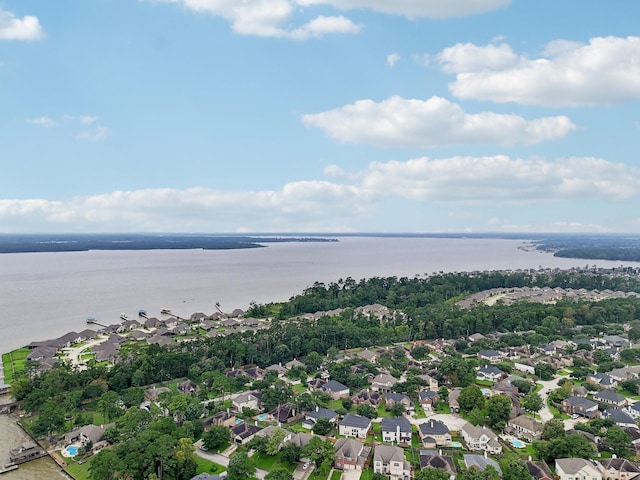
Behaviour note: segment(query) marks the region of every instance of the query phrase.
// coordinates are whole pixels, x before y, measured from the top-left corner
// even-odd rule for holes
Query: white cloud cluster
[[[389,14],[401,15],[412,18],[418,17],[433,18],[461,17],[485,12],[509,5],[512,0],[393,0],[296,0],[298,4],[306,6],[311,5],[324,5],[328,4],[343,10],[362,9],[368,9],[378,12]]]
[[[44,38],[45,34],[41,26],[38,17],[26,15],[21,19],[17,17],[11,12],[0,9],[0,40],[36,40]]]
[[[399,54],[397,53],[393,53],[388,55],[387,56],[387,65],[392,68],[393,68],[400,59],[401,58]]]
[[[64,231],[235,231],[240,227],[254,231],[344,231],[357,220],[371,217],[385,201],[400,199],[429,203],[467,205],[516,205],[579,200],[623,201],[640,196],[640,172],[625,165],[595,158],[570,158],[553,161],[538,159],[526,160],[504,156],[487,157],[419,158],[403,162],[371,163],[365,170],[347,175],[340,168],[326,167],[326,173],[341,177],[343,181],[298,181],[287,184],[278,190],[250,191],[224,191],[205,188],[175,189],[149,189],[133,191],[120,191],[59,201],[41,199],[13,200],[0,200],[0,225],[9,229],[14,225],[38,224],[40,229]]]
[[[302,119],[305,125],[321,128],[331,137],[340,141],[385,146],[402,146],[437,147],[449,145],[492,144],[507,146],[518,144],[533,144],[563,137],[576,128],[569,118],[562,116],[547,117],[531,120],[516,115],[485,112],[474,114],[465,113],[459,105],[440,97],[432,97],[427,100],[409,99],[393,96],[381,102],[370,100],[360,100],[352,104],[322,113],[304,115]]]
[[[609,36],[592,38],[587,45],[561,40],[557,40],[548,44],[540,58],[529,59],[522,55],[516,55],[507,44],[478,46],[469,43],[456,45],[440,52],[437,57],[444,71],[456,74],[456,80],[449,85],[451,93],[458,98],[484,100],[556,107],[569,106],[611,104],[640,99],[640,37],[630,36],[625,38]]]
[[[294,15],[295,5],[294,0],[249,0],[245,1],[229,0],[160,0],[165,2],[176,3],[196,12],[204,12],[224,18],[231,24],[234,31],[239,34],[300,40],[321,37],[328,34],[349,34],[358,33],[361,27],[344,16],[320,16],[299,27],[293,28],[289,27],[290,19]]]
[[[86,130],[77,134],[75,139],[81,140],[85,140],[95,142],[101,141],[107,139],[111,135],[111,131],[109,128],[99,125],[97,125],[90,130]]]
[[[38,118],[27,119],[28,123],[41,126],[46,128],[50,128],[56,125],[56,122],[50,118],[46,116],[36,117]]]

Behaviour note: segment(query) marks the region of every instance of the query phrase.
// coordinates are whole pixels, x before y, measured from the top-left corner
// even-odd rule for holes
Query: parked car
[[[307,462],[303,465],[302,469],[303,467],[303,470],[306,470],[309,466],[310,465],[309,462]]]

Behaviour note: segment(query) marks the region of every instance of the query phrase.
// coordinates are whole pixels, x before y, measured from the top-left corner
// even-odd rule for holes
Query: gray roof
[[[331,419],[336,418],[338,414],[334,410],[321,407],[316,407],[316,409],[311,411],[306,414],[307,417],[315,419],[325,418],[326,419]]]
[[[330,380],[322,386],[323,391],[340,392],[346,390],[347,392],[350,388],[341,383],[334,380]]]
[[[625,401],[625,398],[610,390],[603,390],[599,392],[594,396],[594,400],[601,400],[599,399],[611,401],[617,403],[624,401]]]
[[[590,400],[586,398],[574,396],[570,396],[565,400],[571,405],[575,407],[575,406],[582,405],[587,409],[594,407],[597,407],[597,403]]]
[[[593,463],[588,460],[580,458],[562,458],[560,459],[556,459],[556,468],[560,467],[564,473],[571,475],[577,474],[580,470],[586,466],[590,466],[595,469],[596,468]]]
[[[500,369],[495,366],[484,366],[479,368],[478,373],[482,373],[492,375],[499,375],[503,373]]]
[[[489,349],[491,350],[482,350],[478,352],[478,356],[481,356],[491,358],[500,357],[500,353],[495,350]]]
[[[632,417],[623,411],[613,408],[607,410],[602,413],[604,417],[612,419],[617,424],[636,424]]]
[[[447,425],[440,421],[434,420],[432,419],[427,422],[420,424],[419,427],[420,430],[423,435],[445,435],[450,432],[450,431]]]
[[[482,455],[470,454],[464,454],[464,461],[467,468],[471,467],[475,467],[483,471],[487,466],[492,466],[502,477],[502,472],[497,462],[490,458],[486,458]]]
[[[397,462],[405,462],[404,452],[402,448],[394,446],[382,445],[376,445],[374,452],[374,461],[380,461],[384,463],[388,463],[392,461]]]
[[[411,433],[412,429],[411,422],[404,417],[398,416],[400,417],[391,417],[393,418],[386,417],[382,418],[381,425],[381,431],[396,431],[399,426],[400,432],[405,433]]]
[[[368,428],[372,422],[369,418],[362,416],[356,414],[348,413],[343,419],[340,425],[342,426],[360,428]]]

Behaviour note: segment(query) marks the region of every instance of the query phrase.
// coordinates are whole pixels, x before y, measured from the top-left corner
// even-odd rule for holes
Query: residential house
[[[620,409],[625,407],[628,402],[626,398],[610,390],[602,390],[593,396],[595,401],[609,405]]]
[[[630,366],[628,367],[619,368],[609,371],[608,375],[618,382],[622,382],[628,380],[634,380],[639,378],[640,374],[640,366]]]
[[[242,412],[245,408],[258,411],[261,409],[261,404],[260,400],[262,396],[260,392],[247,392],[243,393],[232,399],[232,410],[236,412]]]
[[[497,462],[493,459],[489,458],[485,455],[468,454],[464,454],[463,457],[465,465],[467,469],[475,468],[479,470],[483,471],[489,466],[493,467],[498,473],[501,478],[502,476],[502,472]]]
[[[492,365],[493,366],[484,365],[486,366],[478,367],[476,378],[479,380],[484,380],[494,382],[501,380],[505,375],[503,371],[496,367]]]
[[[420,404],[425,411],[429,411],[434,409],[436,404],[439,400],[439,393],[435,391],[422,391],[418,393],[418,399]]]
[[[410,412],[413,408],[413,404],[408,396],[400,393],[388,392],[385,396],[385,405],[387,410],[389,410],[397,404],[404,406],[405,411]]]
[[[562,410],[566,413],[571,415],[574,414],[589,418],[594,418],[598,416],[598,404],[595,402],[588,399],[576,396],[572,396],[562,401]]]
[[[544,461],[539,461],[535,462],[530,460],[526,462],[526,466],[530,474],[534,480],[554,480],[555,478],[548,466]]]
[[[382,418],[381,425],[382,438],[383,442],[390,442],[411,444],[412,434],[412,426],[410,421],[406,417],[401,416],[391,418],[387,417]]]
[[[485,338],[485,336],[479,333],[475,333],[471,335],[468,338],[469,341],[472,342],[478,341]]]
[[[636,480],[640,479],[640,468],[634,463],[624,458],[612,458],[608,459],[602,459],[597,462],[597,465],[602,474],[603,478],[609,480]]]
[[[542,426],[534,419],[525,415],[521,415],[508,421],[506,428],[506,432],[513,435],[526,440],[526,441],[531,442],[535,440],[539,440],[542,433]]]
[[[347,398],[349,395],[349,388],[343,384],[334,380],[330,380],[321,386],[321,390],[326,393],[330,395],[333,400],[336,400],[342,398]]]
[[[560,459],[556,459],[556,473],[559,480],[581,480],[585,479],[590,480],[603,480],[603,477],[600,471],[592,461],[580,458],[562,458]]]
[[[338,420],[338,414],[334,410],[316,406],[315,410],[306,413],[304,417],[303,427],[311,429],[315,424],[319,420],[323,418],[329,420],[332,424],[336,424]]]
[[[275,371],[280,378],[284,377],[287,371],[287,369],[280,364],[273,364],[271,365],[266,367],[265,370],[268,371]]]
[[[70,443],[78,442],[83,446],[87,445],[90,442],[94,447],[102,441],[104,436],[104,432],[109,428],[115,426],[114,422],[109,424],[98,426],[90,424],[71,431],[64,436],[65,442]]]
[[[425,380],[426,384],[424,388],[427,390],[434,391],[438,391],[439,387],[439,384],[437,380],[433,376],[426,374],[422,374],[417,376],[423,380]]]
[[[371,421],[369,418],[355,414],[348,413],[339,425],[339,433],[340,435],[358,438],[366,438],[368,433],[371,428]]]
[[[496,364],[501,363],[502,359],[502,355],[498,351],[490,349],[491,350],[482,350],[477,353],[477,358],[482,362],[488,362],[492,364]]]
[[[181,393],[189,395],[195,395],[199,393],[200,389],[196,383],[188,379],[187,380],[177,385],[177,390]]]
[[[154,386],[146,390],[145,391],[145,399],[150,402],[155,402],[159,399],[158,398],[162,393],[171,392],[170,388],[166,387],[158,387]]]
[[[228,411],[221,411],[208,418],[204,420],[203,425],[204,429],[207,430],[214,425],[229,427],[231,427],[236,424],[236,416]]]
[[[304,414],[298,411],[294,405],[286,403],[288,404],[279,405],[275,407],[267,413],[267,419],[271,421],[277,422],[280,424],[289,424],[294,423],[300,420],[304,417]]]
[[[602,416],[609,419],[613,420],[617,426],[622,427],[636,427],[635,420],[623,409],[612,408],[606,410],[602,412]]]
[[[502,452],[502,447],[498,440],[498,436],[491,430],[485,427],[477,427],[469,423],[466,423],[460,432],[463,439],[470,450],[482,450],[494,454],[498,454]]]
[[[305,364],[296,359],[294,359],[286,363],[285,364],[285,368],[288,370],[290,370],[294,368],[300,367],[304,368],[305,366]]]
[[[452,437],[448,426],[443,422],[431,419],[426,422],[419,425],[418,428],[418,432],[423,446],[427,448],[433,448],[441,446],[447,447],[452,445]]]
[[[375,392],[381,392],[385,393],[390,392],[392,387],[397,383],[398,383],[398,379],[388,374],[382,373],[376,376],[372,381],[371,386],[371,390]]]
[[[627,339],[624,338],[617,335],[607,335],[602,338],[603,342],[608,346],[618,349],[626,347],[629,343]]]
[[[434,452],[427,450],[421,450],[419,456],[420,469],[422,470],[431,468],[443,470],[449,474],[450,480],[455,480],[456,474],[456,468],[452,457],[448,456],[444,456],[439,452]]]
[[[304,432],[298,432],[300,433],[293,434],[289,442],[292,443],[302,449],[309,444],[310,440],[315,436]]]
[[[376,408],[378,407],[382,399],[382,395],[377,392],[371,391],[368,389],[363,389],[359,393],[352,397],[353,403],[356,405],[366,404]]]
[[[370,460],[372,447],[363,445],[363,443],[353,439],[339,438],[334,445],[334,468],[341,470],[355,470],[362,471],[368,467]]]
[[[249,442],[262,428],[256,425],[251,424],[246,422],[242,422],[242,423],[235,426],[230,429],[230,434],[235,444],[239,445],[243,445]]]
[[[459,413],[460,409],[459,405],[458,398],[462,389],[458,387],[449,391],[448,400],[449,405],[451,414],[452,413]]]
[[[376,362],[378,355],[377,353],[367,349],[363,350],[355,355],[360,358],[368,361],[374,363]]]
[[[640,418],[640,401],[638,401],[628,405],[623,409],[626,413],[630,415],[632,419],[636,420]]]
[[[586,376],[586,382],[595,385],[608,389],[613,389],[617,388],[618,382],[606,373],[593,373]]]
[[[373,458],[373,472],[384,475],[390,480],[407,480],[411,478],[411,468],[410,464],[405,458],[403,449],[397,446],[377,445],[375,448]]]

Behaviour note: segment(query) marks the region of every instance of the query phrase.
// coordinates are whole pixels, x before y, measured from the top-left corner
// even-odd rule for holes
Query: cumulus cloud
[[[94,123],[98,121],[98,117],[89,115],[85,115],[80,117],[80,123],[84,124],[85,125],[89,125]]]
[[[393,53],[388,55],[387,56],[387,65],[392,68],[394,67],[396,63],[400,60],[401,56],[397,53]]]
[[[328,34],[349,34],[358,33],[361,27],[344,16],[319,16],[305,24],[294,28],[289,26],[291,19],[294,15],[296,3],[294,0],[253,0],[242,2],[235,0],[161,0],[164,2],[180,4],[189,9],[198,12],[204,12],[221,17],[228,21],[236,33],[246,35],[252,35],[264,37],[287,38],[295,40],[302,40],[321,37]]]
[[[563,40],[556,40],[548,44],[539,58],[530,59],[523,55],[516,55],[506,44],[498,45],[478,46],[471,44],[458,44],[442,51],[437,57],[444,71],[456,74],[456,80],[449,85],[450,92],[458,98],[484,100],[556,107],[569,106],[609,104],[640,99],[640,37],[629,36],[625,38],[609,36],[592,38],[587,45]]]
[[[418,158],[403,162],[371,163],[362,180],[363,187],[370,190],[383,189],[403,197],[424,201],[488,203],[501,202],[528,203],[535,201],[589,199],[598,198],[618,201],[638,196],[640,192],[640,172],[624,164],[591,157],[575,157],[551,161],[540,159],[526,160],[501,155],[484,157],[455,157],[443,159]]]
[[[38,40],[44,38],[45,34],[41,26],[37,17],[28,15],[21,18],[16,17],[13,13],[0,9],[0,40]]]
[[[412,18],[418,17],[433,18],[461,17],[485,12],[509,5],[512,0],[385,0],[295,0],[300,5],[331,5],[342,10],[361,9],[370,9],[374,11],[389,14],[401,15]]]
[[[373,217],[384,202],[401,199],[428,204],[445,204],[474,207],[480,205],[543,205],[547,202],[592,201],[618,202],[640,197],[640,172],[625,165],[596,158],[569,158],[552,161],[541,159],[528,160],[503,156],[486,157],[418,158],[407,161],[373,162],[359,172],[344,172],[339,167],[328,166],[325,173],[341,178],[333,181],[317,180],[291,182],[279,189],[252,191],[217,190],[206,188],[173,189],[167,188],[112,192],[63,200],[29,199],[24,200],[0,199],[0,225],[6,228],[16,225],[34,224],[47,231],[235,231],[239,228],[255,231],[345,231],[357,221]],[[501,219],[495,223],[508,224],[508,220]]]
[[[27,122],[32,124],[41,126],[47,128],[48,128],[52,127],[56,125],[56,122],[50,118],[46,116],[43,116],[35,118],[29,119],[28,118]]]
[[[518,144],[533,144],[563,137],[576,128],[569,118],[563,116],[547,117],[531,120],[515,115],[486,112],[475,114],[465,113],[459,105],[440,97],[432,97],[427,100],[409,99],[393,96],[381,102],[370,100],[360,100],[352,104],[322,113],[303,115],[302,120],[305,125],[321,128],[332,138],[344,142],[371,144],[382,146],[415,146],[428,148],[450,145],[479,144],[494,144],[508,146]]]

